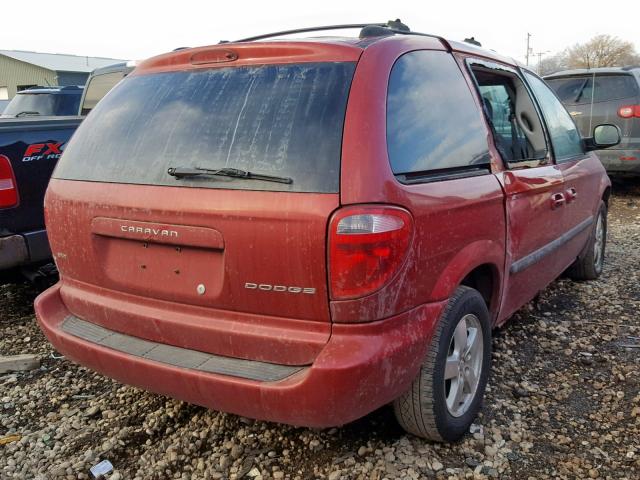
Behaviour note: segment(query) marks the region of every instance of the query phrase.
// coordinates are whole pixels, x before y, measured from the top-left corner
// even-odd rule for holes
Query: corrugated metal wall
[[[0,55],[0,87],[7,87],[9,99],[15,96],[18,86],[23,85],[57,85],[56,73],[52,71],[33,65],[13,59],[4,55]]]

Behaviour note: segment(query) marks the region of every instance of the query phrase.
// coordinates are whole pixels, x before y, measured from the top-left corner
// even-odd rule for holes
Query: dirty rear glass
[[[242,67],[161,73],[127,77],[102,100],[82,124],[69,144],[54,174],[55,178],[118,183],[258,190],[276,190],[306,192],[338,192],[342,135],[347,99],[355,64],[344,62],[330,63],[326,62],[252,67]],[[255,180],[205,176],[177,179],[167,174],[168,167],[235,168],[263,174],[290,177],[294,181],[291,185]]]

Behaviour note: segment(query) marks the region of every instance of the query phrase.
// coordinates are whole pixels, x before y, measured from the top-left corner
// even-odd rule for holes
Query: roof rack
[[[234,41],[231,43],[250,42],[270,38],[294,34],[311,32],[332,30],[353,29],[357,28],[361,29],[360,38],[397,34],[423,36],[435,38],[441,41],[448,50],[452,50],[448,41],[442,37],[436,35],[410,31],[408,26],[402,23],[399,18],[394,21],[390,21],[383,23],[344,24],[301,28],[299,29],[287,30],[254,36]],[[219,43],[230,43],[227,41],[222,41]]]
[[[249,42],[275,37],[300,33],[304,33],[318,31],[335,30],[348,29],[363,28],[371,25],[382,27],[386,27],[387,23],[370,23],[368,24],[350,24],[334,25],[311,27],[275,32],[246,38],[234,41],[233,43],[240,42]]]

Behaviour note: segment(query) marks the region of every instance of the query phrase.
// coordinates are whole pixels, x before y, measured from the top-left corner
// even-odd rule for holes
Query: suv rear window
[[[120,183],[257,190],[280,190],[306,192],[338,192],[342,135],[347,99],[355,64],[348,62],[325,62],[251,67],[218,68],[192,71],[169,72],[127,77],[104,98],[82,124],[69,144],[54,174],[56,178]],[[290,185],[263,181],[221,177],[191,177],[178,180],[167,173],[168,167],[235,168],[263,174],[290,177],[294,180]]]
[[[591,103],[592,95],[594,103],[631,97],[638,95],[638,90],[635,78],[630,75],[604,75],[600,74],[595,76],[595,91],[593,88],[594,84],[592,75],[569,77],[564,78],[548,79],[547,82],[553,89],[561,100],[563,104],[572,105],[587,104]]]

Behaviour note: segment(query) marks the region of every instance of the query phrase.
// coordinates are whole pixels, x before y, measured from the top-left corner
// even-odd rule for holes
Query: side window
[[[86,88],[80,115],[87,115],[106,94],[124,77],[124,72],[114,72],[94,76],[90,78]]]
[[[560,162],[568,160],[584,154],[581,137],[572,118],[550,88],[541,80],[529,72],[525,72],[527,80],[532,89],[534,94],[538,101],[546,121],[555,156],[556,162]]]
[[[523,82],[516,72],[505,67],[472,63],[471,67],[484,106],[485,114],[490,124],[496,147],[504,161],[512,168],[525,165],[530,168],[532,161],[535,165],[546,163],[548,150],[545,134],[540,116],[530,95]]]
[[[487,114],[497,132],[502,136],[510,136],[512,127],[512,116],[511,101],[507,89],[505,85],[481,85],[479,89]]]
[[[458,172],[462,174],[468,170],[488,173],[490,160],[486,138],[487,134],[478,109],[470,90],[454,58],[446,52],[432,51],[416,51],[405,54],[397,60],[390,74],[387,103],[387,143],[392,172],[408,181],[433,174]]]

